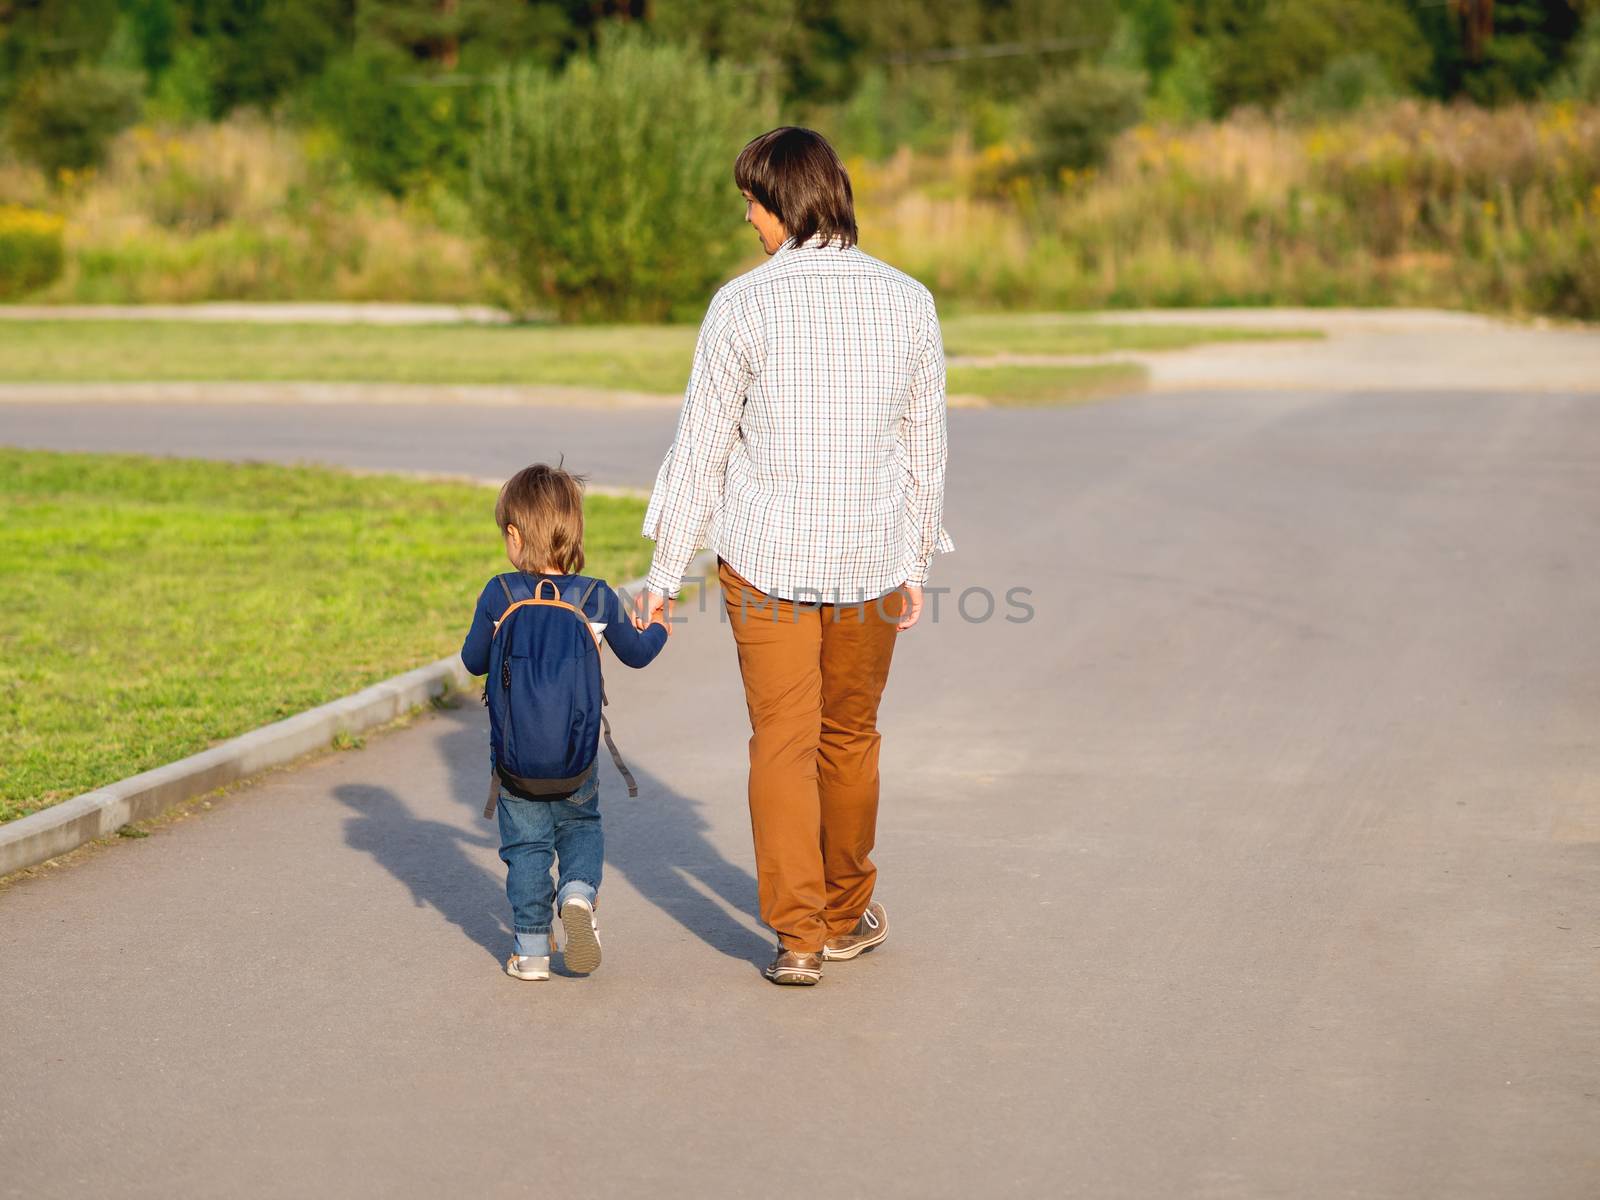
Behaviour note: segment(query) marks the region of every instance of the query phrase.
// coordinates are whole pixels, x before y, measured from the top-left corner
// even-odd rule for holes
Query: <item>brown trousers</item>
[[[862,605],[805,604],[769,597],[721,562],[718,573],[737,649],[751,723],[749,794],[761,917],[787,949],[815,953],[826,939],[850,931],[872,899],[876,870],[869,856],[873,849],[879,796],[877,711],[888,674],[904,598],[900,591]]]

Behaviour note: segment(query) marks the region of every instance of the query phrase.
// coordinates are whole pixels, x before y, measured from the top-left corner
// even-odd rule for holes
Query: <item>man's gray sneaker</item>
[[[568,969],[579,974],[588,974],[597,969],[601,961],[601,947],[594,910],[587,899],[579,895],[572,895],[561,905],[560,918],[565,931],[564,962]]]
[[[808,986],[819,982],[822,975],[822,955],[818,953],[805,953],[787,950],[780,945],[772,962],[765,970],[765,977],[776,984]]]
[[[888,931],[886,913],[883,905],[873,901],[853,928],[848,933],[826,940],[822,956],[826,961],[840,961],[852,959],[886,940]]]

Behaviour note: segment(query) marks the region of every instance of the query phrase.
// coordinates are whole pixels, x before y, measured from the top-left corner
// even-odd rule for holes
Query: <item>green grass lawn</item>
[[[0,378],[9,381],[358,381],[455,384],[532,384],[582,386],[619,390],[681,392],[688,374],[696,330],[686,326],[406,326],[169,322],[0,322]]]
[[[0,450],[0,576],[7,582],[0,614],[0,820],[14,819],[87,790],[204,749],[212,744],[459,650],[479,589],[492,573],[507,568],[492,519],[493,493],[484,488],[383,476],[351,477],[331,470]],[[589,571],[619,584],[644,573],[650,545],[638,535],[644,505],[636,499],[592,495],[586,504]]]
[[[1008,407],[1035,407],[1075,403],[1141,390],[1148,373],[1142,366],[1128,362],[1076,366],[1046,366],[1000,365],[992,367],[953,366],[948,369],[947,390],[950,395],[980,394],[991,404]]]
[[[248,323],[0,321],[0,381],[358,381],[457,384],[540,384],[681,393],[688,375],[696,333],[693,326],[449,326],[277,325]],[[1069,354],[1168,349],[1212,341],[1273,336],[1240,329],[1105,325],[1058,314],[954,316],[942,324],[948,355]],[[974,374],[981,368],[965,368],[961,390],[1003,401],[1019,377],[1001,372],[985,377]]]

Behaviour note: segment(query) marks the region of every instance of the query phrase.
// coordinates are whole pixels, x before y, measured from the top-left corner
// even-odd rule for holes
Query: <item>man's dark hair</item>
[[[752,140],[741,150],[734,167],[735,183],[779,219],[788,235],[799,245],[818,235],[842,248],[854,245],[858,239],[851,184],[841,159],[825,138],[811,129],[790,126],[774,129]]]

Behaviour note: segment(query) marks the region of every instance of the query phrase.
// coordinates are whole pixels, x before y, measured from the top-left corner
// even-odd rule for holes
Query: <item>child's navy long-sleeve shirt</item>
[[[519,600],[531,595],[538,579],[550,579],[566,602],[576,605],[591,582],[597,582],[584,607],[585,616],[594,624],[604,624],[603,636],[619,660],[630,667],[641,668],[649,664],[661,651],[667,639],[666,626],[654,624],[641,631],[636,630],[619,596],[605,581],[579,575],[551,575],[535,576],[526,574],[519,580],[508,580],[513,596]],[[490,648],[496,622],[509,605],[497,576],[488,582],[478,598],[472,623],[461,650],[461,658],[467,670],[475,676],[488,672]]]

